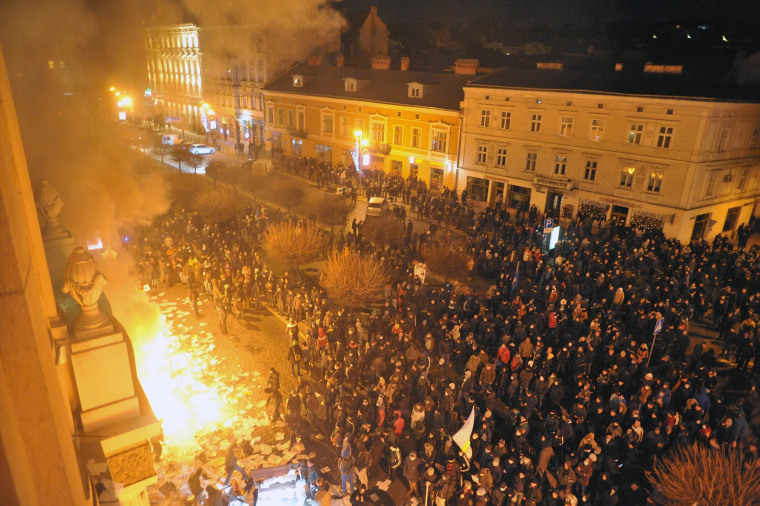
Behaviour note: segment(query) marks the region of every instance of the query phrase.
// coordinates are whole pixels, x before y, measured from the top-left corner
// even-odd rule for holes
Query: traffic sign
[[[549,229],[553,228],[553,219],[551,218],[546,218],[544,221],[544,229]]]
[[[655,335],[661,332],[663,327],[664,321],[664,317],[663,317],[656,322],[653,333]]]

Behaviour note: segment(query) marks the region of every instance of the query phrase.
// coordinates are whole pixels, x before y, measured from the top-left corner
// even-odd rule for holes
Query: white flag
[[[471,436],[473,431],[475,418],[475,412],[473,407],[472,410],[467,420],[457,433],[452,436],[452,440],[458,445],[469,461],[472,457],[471,440]]]

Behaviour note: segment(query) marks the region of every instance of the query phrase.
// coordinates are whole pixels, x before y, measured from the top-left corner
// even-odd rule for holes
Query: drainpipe
[[[456,164],[455,177],[455,185],[454,190],[456,196],[458,193],[458,184],[460,165],[461,143],[462,138],[463,122],[463,115],[460,107],[460,119],[459,134],[459,138],[457,146]]]

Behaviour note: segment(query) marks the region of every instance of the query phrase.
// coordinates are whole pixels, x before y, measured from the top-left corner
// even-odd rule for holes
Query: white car
[[[388,211],[389,207],[388,201],[382,197],[371,197],[368,203],[366,211],[366,217],[381,216]]]
[[[198,155],[202,154],[213,154],[216,152],[213,147],[201,144],[193,144],[190,146],[189,153]]]

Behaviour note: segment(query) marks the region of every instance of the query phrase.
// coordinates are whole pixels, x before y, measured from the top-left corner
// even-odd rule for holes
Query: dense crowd
[[[367,317],[329,304],[326,293],[287,274],[276,276],[256,252],[268,224],[298,218],[255,205],[243,217],[224,226],[206,224],[195,213],[183,211],[163,217],[141,238],[137,252],[145,282],[186,283],[192,300],[200,289],[214,300],[225,332],[227,313],[242,319],[246,309],[265,304],[292,321],[287,330],[289,372],[301,379],[298,388],[281,396],[278,370],[270,374],[268,409],[273,422],[283,416],[292,440],[313,441],[319,433],[333,445],[343,488],[354,504],[368,502],[367,489],[388,478],[397,478],[424,504],[486,505],[645,504],[649,486],[644,475],[655,459],[689,443],[738,447],[748,459],[757,456],[755,418],[760,400],[752,382],[719,384],[717,355],[710,346],[690,346],[689,328],[695,321],[719,331],[723,356],[736,362],[730,374],[760,371],[760,338],[757,327],[760,293],[760,251],[721,238],[684,245],[653,230],[604,225],[593,236],[581,220],[574,221],[549,255],[542,246],[541,217],[533,210],[515,215],[489,208],[477,215],[448,190],[435,195],[415,182],[377,176],[366,180],[365,194],[401,192],[400,199],[432,223],[450,223],[467,232],[467,248],[480,275],[494,282],[485,294],[422,282],[414,275],[412,233],[406,234],[404,243],[384,253],[384,260],[394,265],[395,280],[386,287],[384,302]],[[313,465],[304,474],[314,498],[324,505],[326,480]],[[451,438],[474,411],[470,458]],[[362,248],[361,222],[348,230],[340,247]],[[665,324],[653,342],[654,327],[661,318]],[[337,178],[331,167],[316,169]]]

